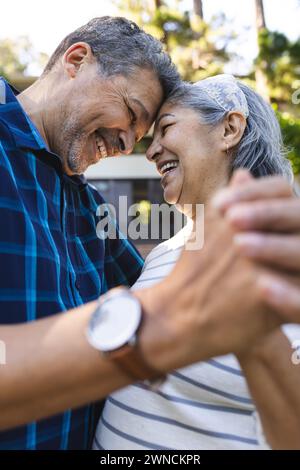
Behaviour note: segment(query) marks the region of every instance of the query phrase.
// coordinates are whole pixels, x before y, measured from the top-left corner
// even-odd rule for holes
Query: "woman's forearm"
[[[289,340],[280,330],[276,330],[257,346],[250,351],[238,357],[239,361],[247,380],[250,391],[258,410],[267,442],[274,449],[300,449],[300,366],[294,365],[291,360],[292,350]]]

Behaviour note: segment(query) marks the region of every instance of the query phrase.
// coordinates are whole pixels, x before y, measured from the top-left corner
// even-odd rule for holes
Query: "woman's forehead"
[[[171,102],[167,100],[163,102],[159,110],[157,115],[157,119],[155,120],[159,119],[160,116],[165,113],[169,113],[173,111],[172,110],[177,108],[178,107],[176,103]]]
[[[160,121],[165,117],[187,117],[192,120],[192,115],[197,115],[197,113],[191,107],[178,103],[173,103],[165,102],[160,109],[154,124],[154,129],[156,129],[159,125]]]
[[[174,115],[178,113],[178,107],[176,104],[172,103],[170,103],[166,101],[160,108],[155,121],[154,126],[155,130],[157,128],[160,122],[164,117]]]

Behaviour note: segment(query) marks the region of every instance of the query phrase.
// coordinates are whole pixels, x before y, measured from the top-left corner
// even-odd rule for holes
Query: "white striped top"
[[[157,392],[149,390],[144,383],[138,383],[116,392],[109,396],[97,428],[93,449],[118,450],[185,449],[269,449],[262,432],[260,421],[238,362],[234,355],[227,355],[202,362],[170,373],[166,381]],[[140,277],[132,288],[138,289],[154,285],[170,273],[180,254],[184,243],[185,228],[173,238],[157,246],[147,257],[143,271]],[[300,337],[299,326],[293,326],[296,330],[295,337]]]

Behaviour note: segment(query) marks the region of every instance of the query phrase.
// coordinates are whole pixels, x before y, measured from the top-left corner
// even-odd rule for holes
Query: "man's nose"
[[[162,147],[158,141],[157,140],[153,140],[153,141],[149,147],[146,152],[146,158],[151,162],[155,162],[156,160],[162,152]]]
[[[134,148],[136,140],[135,134],[136,133],[131,130],[130,130],[126,132],[124,131],[120,132],[119,137],[119,150],[121,154],[123,154],[127,155],[131,154]]]

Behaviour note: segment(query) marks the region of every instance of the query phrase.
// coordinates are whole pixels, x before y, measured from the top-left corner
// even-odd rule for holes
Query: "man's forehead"
[[[139,108],[139,116],[142,120],[148,124],[148,128],[150,128],[154,123],[156,119],[159,112],[161,106],[161,102],[153,97],[146,99],[133,97],[130,99],[130,103],[135,105],[135,110]]]
[[[145,106],[145,101],[151,104],[156,108],[161,104],[163,97],[163,90],[161,85],[156,74],[152,71],[142,70],[127,78],[127,88],[128,92],[132,98],[135,98],[142,102]]]
[[[150,119],[150,114],[148,110],[144,104],[144,103],[140,101],[140,100],[136,98],[132,98],[132,102],[136,104],[140,109],[143,116],[144,120],[149,121]]]

